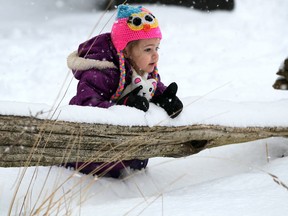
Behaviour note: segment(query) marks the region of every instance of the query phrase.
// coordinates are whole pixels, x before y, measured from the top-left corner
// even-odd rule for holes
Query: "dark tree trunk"
[[[188,7],[205,11],[222,10],[226,10],[230,11],[234,9],[235,5],[235,4],[234,0],[126,0],[128,1],[120,0],[102,0],[99,5],[101,9],[113,9],[124,2],[130,4],[157,4],[172,5]]]

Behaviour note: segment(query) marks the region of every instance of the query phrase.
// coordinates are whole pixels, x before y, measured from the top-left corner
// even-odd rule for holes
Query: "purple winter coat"
[[[111,39],[110,33],[106,33],[97,36],[79,45],[78,51],[74,52],[69,55],[67,62],[75,77],[79,81],[76,95],[70,100],[70,105],[91,106],[107,108],[115,104],[110,99],[111,97],[116,91],[118,87],[120,77],[119,60],[116,49],[115,49]],[[104,165],[103,163],[92,163],[90,164],[80,171],[84,173],[90,173],[95,169],[99,169],[96,173],[95,174],[99,175],[109,169],[109,174],[113,177],[118,177],[121,169],[129,166],[134,169],[140,169],[145,168],[148,162],[148,159],[144,160],[139,160],[138,159],[105,164],[100,170],[99,167]],[[126,80],[125,87],[131,83],[132,75],[131,67],[128,61],[125,61],[126,75]],[[159,78],[156,91],[155,96],[163,93],[166,88]],[[80,167],[83,163],[70,163],[66,166],[71,166],[76,168]]]
[[[111,96],[115,93],[118,87],[120,77],[119,60],[116,49],[115,49],[111,39],[110,33],[106,33],[95,37],[81,44],[80,45],[77,53],[72,53],[68,58],[68,65],[74,74],[75,78],[79,80],[76,97],[75,95],[70,101],[70,105],[93,106],[107,108],[114,105],[110,100]],[[125,87],[131,83],[132,75],[131,67],[128,61],[125,61],[126,77]],[[166,88],[159,78],[156,91],[155,96],[163,93]]]

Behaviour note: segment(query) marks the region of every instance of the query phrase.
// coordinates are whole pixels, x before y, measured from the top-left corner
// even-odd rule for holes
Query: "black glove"
[[[117,103],[119,105],[124,105],[132,107],[134,107],[141,110],[145,112],[149,109],[149,103],[147,99],[145,97],[137,95],[139,92],[143,87],[141,86],[139,86],[119,100]]]
[[[154,96],[151,100],[151,102],[152,102],[159,106],[163,108],[171,118],[174,118],[178,116],[182,110],[183,109],[183,105],[179,98],[176,95],[178,88],[177,84],[174,82],[170,84],[163,93],[163,94],[158,96]]]

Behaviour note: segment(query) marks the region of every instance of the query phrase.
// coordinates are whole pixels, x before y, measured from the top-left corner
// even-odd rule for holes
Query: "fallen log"
[[[92,162],[107,162],[137,158],[142,159],[156,157],[182,157],[195,154],[205,149],[225,145],[250,141],[278,136],[283,137],[288,137],[288,127],[231,127],[216,125],[194,125],[174,127],[154,126],[155,127],[141,126],[123,126],[99,124],[79,123],[54,120],[45,120],[32,117],[18,116],[0,115],[0,167],[7,167],[34,166],[39,165],[43,166],[61,164],[67,162],[87,161]]]

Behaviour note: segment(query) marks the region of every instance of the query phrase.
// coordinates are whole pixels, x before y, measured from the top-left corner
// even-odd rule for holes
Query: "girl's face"
[[[147,39],[139,40],[135,42],[132,42],[126,47],[125,52],[125,57],[129,59],[132,65],[136,70],[137,71],[143,71],[147,73],[153,72],[154,68],[157,64],[159,58],[158,51],[160,43],[160,39],[158,38],[155,38],[151,39]]]

